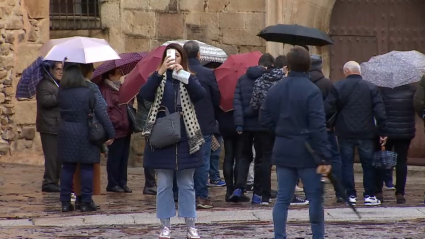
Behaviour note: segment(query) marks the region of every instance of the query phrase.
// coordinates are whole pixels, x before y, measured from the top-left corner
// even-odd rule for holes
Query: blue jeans
[[[179,192],[178,197],[179,197],[178,204],[178,213],[179,217],[188,218],[196,218],[196,203],[194,186],[194,182],[193,178],[195,169],[188,169],[176,171],[170,170],[156,169],[157,177],[157,218],[162,219],[170,218],[176,216],[176,211],[175,204],[173,196],[173,186],[174,172],[176,172],[176,176],[178,187]]]
[[[61,174],[60,185],[61,186],[60,199],[61,202],[70,202],[71,198],[73,179],[74,174],[78,163],[63,163]],[[93,164],[80,164],[81,178],[81,202],[92,202],[93,186]]]
[[[207,185],[208,181],[208,177],[210,169],[211,146],[212,143],[212,135],[208,135],[204,137],[205,142],[202,147],[203,157],[203,162],[201,166],[195,169],[194,179],[196,196],[198,198],[207,199],[208,197],[208,187]]]
[[[219,143],[220,143],[220,147],[215,151],[211,151],[210,164],[209,177],[211,182],[221,180],[219,169],[219,164],[220,160],[221,150],[223,146],[223,140],[222,136],[215,136]]]
[[[334,175],[339,181],[342,180],[342,164],[337,142],[336,137],[333,131],[328,131],[328,140],[330,144],[331,158],[332,173],[334,174]],[[340,193],[338,192],[336,188],[334,188],[336,197],[341,197]]]
[[[275,239],[287,239],[286,230],[286,226],[288,211],[289,207],[294,195],[295,187],[300,177],[304,185],[304,189],[307,197],[310,201],[309,206],[309,214],[313,239],[324,239],[324,210],[322,201],[323,187],[321,180],[321,175],[316,173],[316,168],[289,168],[277,166],[278,189],[277,200],[273,210],[273,218],[275,234]]]
[[[353,165],[354,167],[354,152],[356,146],[359,152],[359,156],[363,171],[363,187],[365,191],[363,196],[375,196],[375,170],[373,166],[372,167],[372,162],[375,150],[375,142],[371,139],[356,139],[338,138],[339,143],[342,162],[342,182],[349,196],[357,196],[355,187],[354,172]]]

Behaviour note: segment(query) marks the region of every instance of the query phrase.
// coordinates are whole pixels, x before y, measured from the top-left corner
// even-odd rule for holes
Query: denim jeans
[[[203,157],[203,162],[201,166],[195,169],[194,178],[196,197],[199,198],[207,199],[208,197],[208,187],[207,185],[208,181],[208,177],[210,169],[211,146],[212,143],[212,135],[208,135],[204,137],[205,142],[202,147]]]
[[[342,180],[342,164],[340,154],[338,149],[338,145],[336,137],[333,131],[328,131],[328,140],[330,145],[331,157],[332,174],[340,181]],[[337,190],[337,188],[334,188],[336,197],[341,197],[340,193]]]
[[[174,172],[176,172],[176,177],[179,191],[178,196],[179,197],[178,204],[178,213],[179,217],[188,218],[196,218],[196,203],[194,185],[194,173],[195,169],[189,169],[174,171],[175,170],[170,170],[156,169],[157,177],[157,218],[162,219],[170,218],[176,216],[176,211],[175,204],[173,196],[173,186]]]
[[[220,147],[215,151],[211,151],[210,164],[209,177],[211,182],[221,180],[219,169],[220,158],[221,152],[223,145],[223,140],[222,136],[215,136],[219,143],[220,143]]]
[[[275,234],[275,239],[287,239],[286,230],[286,226],[288,211],[289,207],[294,195],[295,187],[300,177],[304,185],[305,192],[310,202],[309,205],[309,214],[313,239],[324,239],[324,211],[322,199],[323,191],[323,186],[321,180],[321,175],[316,173],[316,168],[289,168],[277,166],[278,189],[277,200],[273,210],[273,218]]]
[[[260,135],[260,139],[262,143],[263,147],[263,159],[261,167],[261,175],[260,173],[261,178],[262,194],[261,194],[263,203],[264,202],[269,202],[269,201],[271,197],[271,178],[272,162],[272,158],[273,148],[275,140],[275,136],[274,133],[265,132]]]
[[[224,140],[224,145],[225,155],[223,165],[223,172],[226,184],[227,190],[227,194],[230,196],[234,189],[234,186],[236,182],[237,178],[237,170],[240,157],[241,156],[237,153],[240,153],[240,149],[241,145],[239,138],[240,139],[239,135],[234,135],[236,136],[225,137]]]
[[[354,172],[353,166],[354,166],[354,151],[357,146],[359,156],[363,171],[363,187],[365,191],[363,196],[375,196],[375,186],[376,184],[375,179],[376,175],[375,169],[372,165],[372,162],[375,150],[375,145],[373,139],[356,139],[338,138],[339,143],[342,162],[342,182],[349,196],[357,196],[355,187]]]

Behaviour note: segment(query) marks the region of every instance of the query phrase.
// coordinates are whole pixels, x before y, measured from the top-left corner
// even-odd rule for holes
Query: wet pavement
[[[42,219],[53,219],[64,224],[70,224],[73,219],[77,220],[82,215],[106,215],[127,214],[155,213],[155,197],[142,195],[144,180],[142,168],[129,168],[128,186],[133,189],[133,194],[114,194],[105,192],[101,195],[93,197],[95,201],[102,209],[96,212],[85,214],[78,212],[64,214],[60,213],[59,193],[41,193],[41,186],[43,167],[37,166],[6,164],[0,164],[0,220],[8,219],[9,223],[21,221],[15,219],[30,219],[29,223],[10,227],[0,226],[0,238],[12,238],[19,236],[26,238],[52,238],[57,237],[80,238],[155,238],[158,228],[154,225],[125,225],[120,223],[109,226],[101,223],[95,226],[91,225],[82,225],[70,226],[65,230],[57,227],[53,224],[42,226],[34,225],[34,221]],[[201,224],[200,228],[205,238],[273,238],[273,228],[270,219],[265,218],[266,222],[259,222],[243,216],[245,211],[256,210],[260,209],[248,203],[238,204],[224,202],[225,188],[210,188],[211,195],[215,207],[210,210],[206,210],[201,213],[227,211],[227,214],[238,216],[248,222],[230,222]],[[425,232],[423,228],[424,219],[418,220],[414,215],[406,221],[396,223],[389,221],[381,224],[379,219],[369,218],[377,223],[350,220],[337,222],[327,223],[328,238],[425,238]],[[422,206],[425,187],[425,172],[420,168],[413,168],[409,172],[406,193],[407,204],[401,207],[413,207]],[[288,228],[289,238],[303,238],[310,232],[308,222],[292,222]],[[327,185],[326,190],[325,205],[326,209],[339,208],[344,209],[346,205],[336,204],[332,187]],[[382,208],[400,206],[395,204],[394,191],[385,191],[385,203]],[[356,173],[356,184],[359,194],[361,194],[361,173]],[[106,188],[106,169],[102,166],[102,189]],[[183,238],[183,227],[180,226],[177,230],[174,238]],[[276,188],[276,176],[273,172],[273,187]],[[266,214],[271,214],[271,207],[267,208],[262,207],[261,210],[269,210]],[[394,220],[404,220],[407,218],[394,218]],[[360,201],[358,207],[364,207]],[[154,214],[151,222],[155,223]],[[307,210],[307,206],[299,207]],[[412,229],[419,226],[420,230]]]

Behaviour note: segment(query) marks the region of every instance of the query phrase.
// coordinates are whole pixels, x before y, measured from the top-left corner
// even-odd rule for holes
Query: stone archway
[[[280,23],[291,24],[297,24],[317,28],[325,32],[329,32],[330,28],[330,21],[334,5],[336,0],[266,0],[266,26]],[[316,53],[322,55],[324,61],[323,68],[324,75],[329,75],[330,69],[330,58],[329,60],[330,52],[329,47],[318,47],[310,50],[312,53]],[[283,54],[292,46],[283,46],[283,44],[267,42],[267,51],[275,55]]]

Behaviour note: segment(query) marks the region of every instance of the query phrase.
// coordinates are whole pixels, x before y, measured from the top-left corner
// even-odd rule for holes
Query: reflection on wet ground
[[[155,226],[97,226],[99,227],[75,228],[69,228],[65,229],[57,227],[53,228],[49,227],[45,228],[0,228],[0,238],[56,238],[60,237],[69,238],[120,238],[137,239],[141,238],[145,239],[158,238],[159,227]],[[348,222],[338,223],[326,223],[326,238],[367,239],[384,239],[425,238],[425,233],[422,229],[425,221],[421,220],[382,224],[378,223],[352,223]],[[236,224],[197,225],[203,239],[210,238],[218,239],[267,238],[273,238],[273,226],[271,222],[263,223],[258,223],[249,222]],[[311,232],[308,224],[304,223],[290,223],[287,227],[288,238],[295,239],[311,238]],[[185,238],[185,226],[178,226],[171,229],[173,238],[178,239]]]
[[[44,167],[23,165],[5,164],[0,164],[0,219],[32,218],[51,216],[59,216],[64,215],[60,212],[59,193],[41,193],[41,184]],[[146,196],[142,194],[144,183],[143,168],[129,168],[128,173],[128,185],[134,192],[130,194],[125,194],[107,193],[103,191],[102,195],[94,196],[94,200],[102,209],[90,214],[107,214],[149,212],[155,212],[155,196]],[[419,171],[409,171],[406,190],[407,206],[413,206],[422,205],[425,186],[425,172]],[[248,203],[235,204],[224,202],[225,192],[225,188],[212,187],[209,191],[215,207],[210,210],[230,210],[255,207]],[[331,186],[327,184],[326,189],[325,204],[326,208],[344,207],[346,205],[336,204],[333,190]],[[395,202],[394,191],[385,191],[385,206],[396,206]],[[105,189],[107,181],[105,167],[102,167],[102,190]],[[361,174],[356,174],[358,194],[361,195]],[[276,189],[276,176],[273,172],[272,179],[273,177],[272,186]],[[81,212],[73,212],[65,216],[81,215]],[[362,206],[361,200],[358,206]]]

